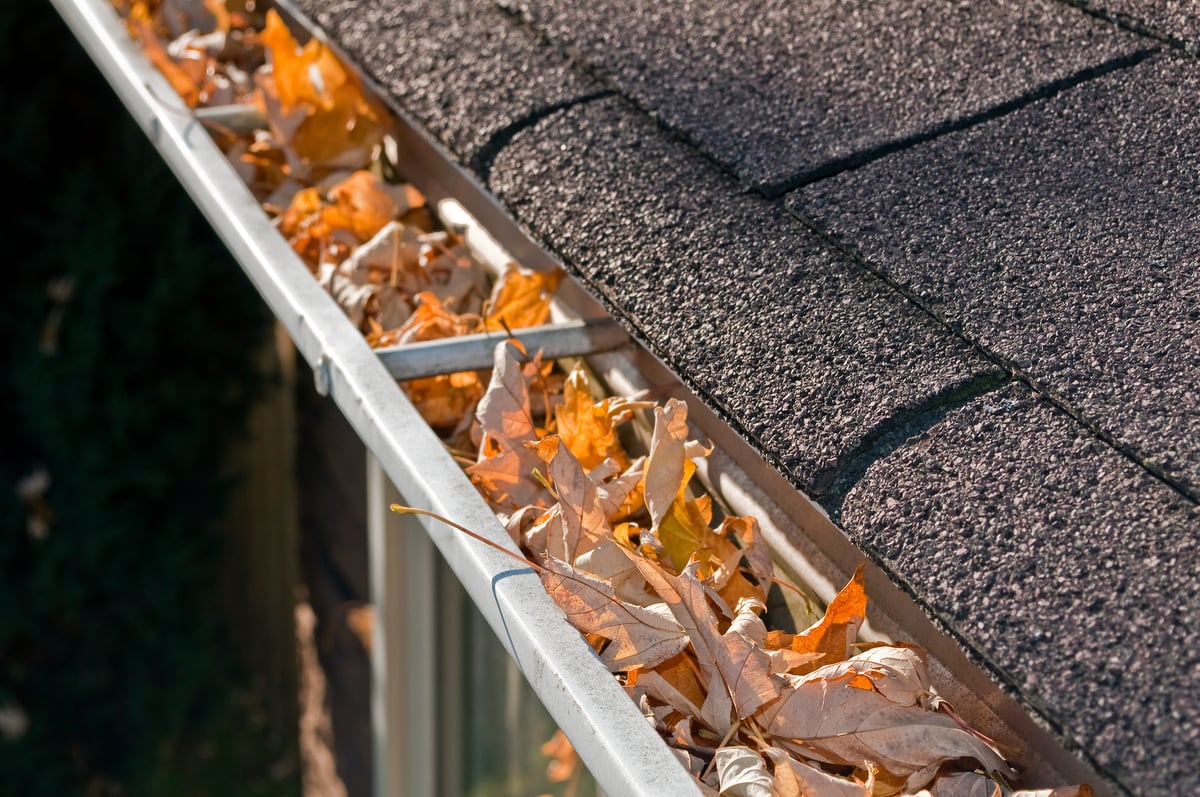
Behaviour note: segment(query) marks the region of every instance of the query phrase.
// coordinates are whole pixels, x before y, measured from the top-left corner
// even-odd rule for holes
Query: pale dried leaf
[[[546,464],[547,472],[557,494],[563,519],[563,539],[548,539],[547,554],[571,564],[581,555],[593,549],[600,541],[610,537],[611,532],[604,509],[600,502],[596,485],[587,475],[579,462],[557,435],[550,435],[531,445],[538,457]]]
[[[771,797],[773,779],[760,755],[748,747],[739,745],[723,747],[715,752],[714,761],[719,783],[720,795],[735,797]]]
[[[590,550],[579,556],[574,563],[575,568],[607,581],[612,585],[615,595],[624,602],[645,605],[660,601],[655,595],[647,590],[647,585],[640,572],[621,547],[611,538],[601,540]]]
[[[537,431],[531,414],[529,392],[522,363],[518,359],[519,350],[512,343],[503,342],[496,345],[493,374],[486,392],[476,407],[476,416],[484,436],[478,462],[468,467],[467,472],[492,503],[503,511],[514,511],[528,505],[545,505],[547,501],[546,491],[533,474],[542,464],[541,458],[525,443],[536,443]]]
[[[326,262],[319,265],[317,274],[319,283],[343,310],[356,328],[362,328],[367,316],[367,306],[377,291],[377,286],[357,281],[353,275],[347,276],[337,265]]]
[[[613,672],[652,667],[674,656],[686,647],[688,639],[684,630],[664,605],[646,607],[624,604],[614,596],[611,585],[604,581],[579,572],[554,557],[546,557],[544,565],[548,572],[542,573],[542,580],[548,591],[563,610],[569,622],[582,632],[601,636],[610,641],[601,652],[601,659]]]
[[[690,637],[708,689],[702,718],[715,730],[724,733],[730,726],[733,713],[739,718],[747,717],[778,696],[778,686],[770,677],[770,658],[764,650],[733,627],[723,635],[718,632],[716,617],[709,605],[706,591],[696,575],[694,564],[678,576],[673,576],[656,563],[637,556],[632,557],[649,585],[666,603]]]
[[[994,749],[943,714],[891,702],[856,673],[845,673],[835,679],[824,678],[820,669],[806,676],[781,675],[784,685],[781,698],[759,713],[764,728],[779,739],[790,740],[810,758],[828,763],[864,767],[869,761],[893,780],[907,779],[906,787],[913,790],[928,784],[942,763],[961,758],[973,759],[989,770],[1013,775],[1009,766]]]
[[[929,785],[928,789],[923,790],[914,797],[924,795],[928,797],[1003,797],[1003,793],[999,784],[985,775],[975,772],[951,772],[939,776]]]
[[[668,706],[672,709],[688,717],[699,717],[701,713],[701,704],[691,698],[675,683],[666,678],[658,670],[650,670],[639,675],[635,692],[649,697]]]
[[[521,360],[521,353],[513,344],[506,341],[496,345],[495,350],[493,375],[485,395],[478,406],[476,415],[483,433],[506,450],[524,450],[526,442],[536,442],[537,438],[535,425],[531,415],[529,394]],[[531,452],[530,457],[537,462],[537,457]]]
[[[651,517],[652,526],[655,530],[666,516],[672,504],[683,487],[686,457],[684,448],[688,433],[686,404],[673,398],[654,410],[655,420],[648,458],[645,469],[645,501]]]
[[[498,511],[515,511],[530,506],[536,506],[544,511],[548,500],[545,488],[530,476],[535,465],[523,451],[504,450],[499,453],[469,466],[465,469],[471,479],[483,492],[492,506]]]
[[[848,673],[861,675],[869,679],[873,688],[893,703],[905,706],[921,705],[926,708],[931,692],[924,649],[912,646],[897,646],[882,645],[873,647],[842,662],[824,666],[814,674],[830,681],[840,679]]]
[[[513,541],[521,546],[527,533],[545,517],[547,511],[544,507],[532,506],[524,506],[510,514],[501,512],[497,513]]]
[[[773,763],[775,779],[771,797],[871,797],[874,789],[874,773],[872,772],[865,783],[849,778],[831,774],[794,757],[782,749],[773,747],[765,750],[764,754]]]
[[[605,475],[607,470],[603,464],[590,472],[589,476],[597,485],[598,498],[605,514],[611,524],[628,516],[637,510],[642,504],[639,493],[644,476],[643,469],[645,458],[640,456],[622,473],[610,476]],[[612,459],[605,462],[616,464]]]

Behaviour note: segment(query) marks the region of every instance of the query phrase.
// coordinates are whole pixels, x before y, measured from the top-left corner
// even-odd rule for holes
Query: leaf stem
[[[525,557],[466,527],[446,517],[431,511],[392,502],[389,507],[391,511],[401,514],[419,515],[435,519],[504,554],[541,573],[549,573],[552,572]]]

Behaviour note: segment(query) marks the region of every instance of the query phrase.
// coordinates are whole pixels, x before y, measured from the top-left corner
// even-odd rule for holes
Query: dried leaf
[[[573,368],[564,385],[562,403],[555,408],[556,432],[585,469],[590,471],[610,459],[616,462],[619,471],[629,467],[630,461],[618,438],[617,431],[618,424],[629,417],[631,405],[648,408],[654,405],[649,402],[635,402],[614,398],[606,398],[599,402],[594,401],[590,381],[582,365]]]
[[[772,797],[872,797],[875,784],[874,772],[869,773],[866,783],[832,774],[795,758],[783,749],[772,747],[765,750],[764,754],[773,764],[775,777]]]
[[[654,411],[655,421],[645,473],[645,501],[650,514],[652,528],[656,530],[669,511],[676,498],[686,485],[685,477],[690,476],[685,469],[686,458],[684,448],[688,435],[686,404],[672,397],[661,407],[656,407]]]
[[[625,604],[616,598],[609,582],[576,571],[567,564],[553,557],[546,557],[542,579],[548,591],[563,610],[571,624],[583,632],[601,636],[611,641],[601,652],[601,659],[613,672],[652,667],[676,655],[688,644],[688,635],[664,605],[645,607]]]
[[[732,745],[717,750],[714,756],[714,762],[720,787],[720,794],[738,797],[772,797],[773,778],[761,756],[750,748],[739,745]]]
[[[485,319],[485,325],[487,330],[501,330],[535,326],[546,322],[550,313],[550,303],[565,273],[560,267],[546,273],[518,267],[514,264],[505,270],[496,284],[488,303],[489,309]]]
[[[630,554],[652,590],[662,598],[690,637],[708,693],[699,718],[720,734],[726,732],[732,724],[732,718],[743,719],[778,697],[779,685],[770,678],[771,660],[767,653],[733,626],[723,635],[718,632],[716,617],[709,605],[704,588],[695,573],[695,564],[691,565],[677,576],[673,576],[660,565],[637,555]]]
[[[689,655],[684,652],[658,665],[654,669],[643,672],[638,675],[635,692],[649,696],[689,718],[699,718],[705,698],[705,687],[700,681],[696,665]]]
[[[644,507],[644,496],[642,490],[644,475],[643,469],[645,458],[638,458],[624,472],[609,478],[604,478],[600,468],[594,469],[588,475],[596,482],[600,502],[610,523],[616,523],[630,517]]]
[[[905,780],[906,789],[919,789],[931,781],[943,763],[962,758],[975,759],[989,771],[1013,774],[1006,762],[991,747],[944,714],[891,702],[886,696],[856,681],[863,676],[844,672],[836,678],[825,678],[823,668],[805,676],[783,675],[782,697],[758,714],[766,730],[781,740],[790,740],[787,746],[802,750],[806,757],[827,763],[863,767],[873,765],[894,780]]]
[[[565,782],[571,779],[579,769],[580,765],[579,757],[573,746],[561,729],[557,729],[551,738],[541,745],[540,750],[542,755],[552,758],[551,762],[547,766],[546,775],[548,780],[553,783]]]
[[[625,602],[640,605],[648,605],[658,601],[657,596],[647,590],[647,585],[640,572],[618,543],[610,537],[601,540],[590,550],[580,555],[573,564],[576,569],[606,580],[612,585],[615,595]]]
[[[830,603],[823,618],[800,634],[792,635],[776,631],[767,639],[770,647],[788,647],[795,652],[803,654],[816,653],[820,655],[804,667],[808,672],[830,663],[841,661],[849,657],[851,649],[866,615],[867,598],[863,584],[863,566],[859,565],[851,579]]]
[[[370,604],[349,607],[346,612],[346,622],[366,651],[370,653],[373,641],[374,609]]]
[[[904,706],[919,706],[930,709],[929,700],[933,695],[927,672],[925,649],[914,646],[880,645],[871,648],[844,661],[820,667],[819,674],[827,680],[837,680],[848,673],[868,679],[869,686],[892,702]]]
[[[546,553],[572,565],[580,555],[590,551],[601,541],[612,534],[595,484],[587,475],[578,461],[557,435],[551,435],[529,445],[546,465],[549,478],[558,497],[558,503],[563,519],[563,539],[548,539]]]
[[[315,36],[300,48],[276,10],[269,9],[262,37],[271,67],[270,80],[257,80],[275,139],[283,144],[292,173],[300,177],[337,168],[361,168],[367,165],[382,139],[386,114],[380,105],[364,93],[355,75],[344,67],[330,49]]]
[[[468,467],[467,472],[493,505],[502,511],[511,512],[529,505],[548,505],[546,490],[533,475],[542,464],[542,460],[526,443],[536,443],[538,436],[531,412],[529,394],[524,368],[516,356],[521,352],[511,342],[497,344],[492,379],[483,398],[479,402],[475,413],[484,437],[477,463]],[[532,364],[536,368],[541,359],[535,358]]]
[[[167,81],[189,108],[196,108],[200,103],[201,90],[195,75],[176,62],[169,54],[166,48],[155,33],[152,25],[142,19],[130,19],[130,25],[134,31],[134,35],[141,45],[142,51]]]
[[[372,172],[360,168],[330,189],[329,195],[333,205],[325,211],[326,221],[332,228],[345,228],[351,230],[360,242],[367,241],[377,234],[383,227],[416,205],[423,204],[423,196],[409,185],[389,186]]]
[[[733,517],[724,518],[719,533],[723,538],[731,534],[739,541],[742,554],[764,594],[768,592],[774,579],[774,562],[770,551],[762,541],[757,520],[753,517]]]
[[[980,773],[974,772],[951,772],[937,777],[927,790],[923,790],[914,797],[989,797],[1003,797],[1003,793],[999,784],[994,780]]]

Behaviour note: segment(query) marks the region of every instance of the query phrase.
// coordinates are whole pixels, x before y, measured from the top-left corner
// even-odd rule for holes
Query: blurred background
[[[51,795],[299,795],[293,647],[284,640],[282,659],[271,663],[230,618],[274,610],[278,634],[287,634],[292,611],[246,605],[247,583],[234,577],[264,555],[237,543],[249,518],[229,510],[244,494],[253,416],[279,417],[268,408],[287,374],[275,352],[274,324],[262,301],[47,1],[17,0],[0,5],[0,156],[8,190],[0,319],[4,389],[0,393],[0,744],[0,797]],[[284,560],[269,578],[284,579],[296,569]]]

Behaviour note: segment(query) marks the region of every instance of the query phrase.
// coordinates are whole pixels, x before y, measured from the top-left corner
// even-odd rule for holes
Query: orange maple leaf
[[[315,37],[300,47],[277,11],[269,9],[262,37],[271,67],[270,80],[259,80],[260,102],[268,116],[273,134],[288,153],[293,172],[298,178],[308,177],[313,170],[320,172],[336,168],[360,169],[370,162],[383,137],[387,115],[383,108],[363,91],[356,76],[344,67],[334,53]]]
[[[485,321],[485,328],[492,331],[535,326],[546,322],[550,314],[550,303],[565,274],[560,267],[546,273],[518,267],[514,264],[505,270],[497,282],[489,301]]]
[[[794,635],[779,631],[773,631],[768,635],[767,646],[777,648],[787,647],[798,654],[819,654],[808,658],[803,672],[814,670],[822,666],[847,659],[866,615],[867,598],[863,580],[864,567],[860,564],[850,580],[830,603],[823,617],[803,632]]]

